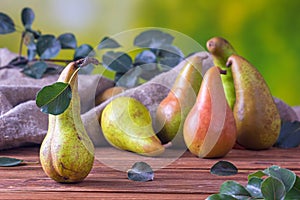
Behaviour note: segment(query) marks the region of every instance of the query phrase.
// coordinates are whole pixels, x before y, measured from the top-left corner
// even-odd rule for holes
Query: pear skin
[[[236,142],[237,132],[233,113],[228,104],[225,95],[220,75],[220,69],[217,67],[212,67],[204,75],[200,90],[198,94],[196,102],[190,111],[184,123],[183,134],[185,142],[190,152],[195,155],[202,158],[210,158],[223,157],[230,151]]]
[[[233,110],[235,119],[237,126],[238,135],[237,142],[246,148],[255,150],[268,149],[276,142],[279,135],[281,123],[280,116],[270,91],[264,79],[257,69],[245,59],[237,55],[233,55],[228,58],[227,64],[231,69],[233,77],[236,95],[236,102]]]
[[[173,146],[181,148],[186,146],[185,145],[182,134],[183,130],[183,124],[186,117],[188,113],[192,107],[194,103],[202,81],[202,57],[198,56],[194,56],[189,59],[178,75],[169,93],[165,99],[160,103],[157,109],[156,116],[156,121],[158,125],[162,129],[156,134],[162,142],[164,144],[172,141]]]
[[[61,115],[49,115],[49,122],[47,135],[45,137],[40,148],[40,159],[43,170],[49,177],[58,182],[64,183],[71,182],[80,182],[87,176],[92,168],[94,160],[94,147],[92,142],[86,132],[80,116],[80,99],[78,93],[78,80],[77,76],[78,66],[78,62],[72,62],[63,70],[58,80],[60,82],[69,83],[72,91],[72,98],[69,106]]]
[[[228,41],[221,37],[214,37],[207,41],[206,45],[209,52],[211,53],[213,60],[215,66],[219,66],[222,70],[227,70],[226,75],[221,76],[224,89],[226,98],[231,109],[233,109],[235,102],[235,91],[231,69],[226,67],[226,64],[227,60],[231,55],[236,54],[236,52],[233,47]]]
[[[101,119],[101,125],[104,136],[109,143],[116,148],[129,151],[134,152],[141,155],[150,156],[154,156],[162,154],[164,151],[164,147],[159,140],[156,135],[153,129],[152,125],[152,121],[150,113],[144,105],[137,100],[133,98],[129,97],[117,97],[110,102],[104,109],[102,113]]]

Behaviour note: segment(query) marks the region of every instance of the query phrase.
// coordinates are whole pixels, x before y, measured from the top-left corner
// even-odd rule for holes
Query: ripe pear
[[[130,151],[139,154],[147,156],[155,156],[160,154],[164,152],[164,147],[159,140],[156,135],[153,129],[152,125],[152,121],[150,113],[147,109],[142,103],[135,99],[130,97],[117,97],[110,102],[104,109],[101,118],[100,117],[103,134],[107,141],[113,146],[119,149]]]
[[[49,115],[49,122],[47,135],[45,137],[40,148],[40,159],[42,167],[45,172],[49,177],[58,182],[80,182],[87,176],[92,168],[94,159],[94,147],[85,129],[80,116],[80,99],[78,93],[78,77],[77,75],[79,62],[72,62],[65,67],[57,81],[58,82],[70,83],[72,94],[71,101],[67,109],[62,114],[56,115]]]
[[[156,134],[162,142],[164,144],[172,141],[172,145],[176,147],[185,147],[185,145],[182,134],[183,130],[183,124],[186,117],[196,100],[197,95],[202,81],[202,62],[203,58],[199,56],[195,56],[187,60],[186,64],[181,70],[176,79],[169,93],[166,98],[162,100],[157,109],[156,114],[156,122],[157,126],[162,129]]]
[[[214,66],[205,73],[196,101],[189,113],[184,123],[183,134],[186,145],[192,154],[202,158],[212,158],[225,156],[232,148],[236,142],[237,132],[233,113],[228,104],[225,96],[224,89],[222,84],[220,72],[224,73],[219,67]]]
[[[208,40],[206,45],[209,52],[211,53],[213,60],[215,66],[219,66],[222,70],[226,70],[226,75],[222,75],[221,77],[225,93],[226,98],[231,109],[233,109],[235,102],[235,91],[231,69],[226,67],[226,64],[227,60],[231,55],[236,54],[236,52],[231,44],[225,39],[221,37],[215,37]]]
[[[257,150],[270,148],[277,140],[280,130],[281,122],[279,113],[270,91],[263,77],[255,67],[245,59],[237,55],[233,55],[228,58],[227,64],[231,69],[233,77],[236,95],[236,100],[233,111],[237,127],[238,135],[237,142],[247,148]]]

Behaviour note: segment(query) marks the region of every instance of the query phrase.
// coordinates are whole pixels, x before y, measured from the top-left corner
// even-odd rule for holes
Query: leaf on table
[[[268,177],[262,182],[261,189],[262,194],[265,199],[279,200],[283,200],[285,196],[285,187],[283,183],[279,180],[276,178],[272,177]]]
[[[144,182],[148,181],[152,181],[154,178],[154,173],[151,167],[151,166],[144,162],[136,162],[132,167],[132,168],[127,171],[127,175],[129,180]]]
[[[27,76],[37,79],[43,78],[42,77],[45,73],[48,67],[48,66],[45,62],[41,61],[38,61],[31,65],[27,65],[24,69],[23,67],[22,73],[26,74]]]
[[[70,103],[72,97],[72,93],[70,85],[66,83],[61,82],[57,82],[53,84],[48,86],[43,87],[38,93],[36,98],[36,102],[37,106],[41,109],[41,111],[47,114],[59,115],[60,114],[64,112],[68,107]]]
[[[24,161],[19,159],[7,157],[0,157],[0,167],[9,167],[16,166],[23,162]]]
[[[211,167],[210,172],[212,174],[220,176],[229,176],[234,175],[238,173],[238,171],[237,167],[233,164],[227,161],[220,161],[216,163]]]
[[[300,145],[300,123],[299,121],[289,122],[291,121],[286,121],[282,123],[281,127],[280,134],[274,146],[281,148],[294,148]]]

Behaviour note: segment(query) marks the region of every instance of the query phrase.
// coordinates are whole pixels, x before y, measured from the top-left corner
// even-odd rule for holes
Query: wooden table
[[[257,170],[266,168],[272,165],[278,165],[293,170],[298,175],[300,175],[300,148],[288,149],[279,149],[275,148],[263,151],[233,150],[224,158],[220,159],[200,159],[186,152],[177,160],[164,168],[155,171],[155,177],[154,181],[146,182],[135,182],[127,179],[127,173],[113,169],[103,164],[99,161],[95,160],[94,166],[90,174],[83,182],[75,184],[64,184],[56,183],[45,175],[39,163],[39,147],[31,147],[29,148],[21,148],[10,150],[0,151],[0,156],[7,156],[21,159],[34,163],[15,167],[0,167],[0,199],[95,199],[148,199],[152,200],[157,199],[204,199],[212,193],[217,193],[221,184],[227,180],[234,180],[244,185],[246,184],[248,174]],[[226,177],[221,177],[210,174],[210,167],[219,160],[226,160],[232,162],[238,167],[239,171],[237,175]],[[110,152],[111,148],[103,148],[102,151]]]

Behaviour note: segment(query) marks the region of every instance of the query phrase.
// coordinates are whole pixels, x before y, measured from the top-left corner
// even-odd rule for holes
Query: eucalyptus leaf
[[[60,42],[62,50],[63,49],[75,49],[77,47],[77,43],[75,35],[71,33],[63,33],[65,34],[62,34],[57,38]]]
[[[142,69],[140,76],[142,78],[146,80],[149,80],[163,72],[158,68],[156,63],[149,63],[147,64],[146,64],[138,66],[139,67]]]
[[[131,57],[127,54],[123,52],[117,52],[109,51],[105,53],[102,58],[103,64],[106,67],[117,72],[125,73],[130,69],[132,68],[132,61]]]
[[[155,54],[151,51],[149,50],[145,50],[141,52],[142,53],[137,54],[134,61],[134,65],[137,66],[135,65],[140,65],[152,63],[156,63],[157,62],[157,58]]]
[[[159,30],[148,30],[139,34],[134,40],[134,45],[139,47],[146,48],[158,48],[164,45],[168,44],[172,44],[174,37],[171,35],[167,33],[165,33]]]
[[[115,73],[114,82],[117,83],[118,82],[121,77],[122,79],[122,76],[126,73],[121,72],[117,72]]]
[[[98,49],[102,49],[113,48],[118,48],[122,46],[117,42],[117,41],[113,39],[108,37],[104,37],[101,41],[98,46]]]
[[[15,31],[15,25],[12,19],[7,15],[1,12],[0,13],[0,34],[6,34],[11,33]]]
[[[180,49],[174,46],[170,45],[167,45],[163,46],[159,51],[159,58],[160,56],[159,62],[160,64],[170,66],[168,67],[173,67],[177,65],[177,64],[183,60],[184,56]]]
[[[8,65],[11,65],[16,66],[21,68],[25,67],[28,63],[28,59],[22,56],[19,56],[10,61]]]
[[[212,195],[211,195],[207,198],[205,199],[208,200],[237,200],[237,199],[229,195],[223,194],[214,194]]]
[[[27,47],[27,49],[34,50],[36,50],[36,45],[34,35],[32,32],[25,32],[24,37],[24,43]]]
[[[248,198],[252,196],[251,195],[245,188],[245,187],[234,181],[227,181],[223,183],[220,188],[220,194],[224,194],[229,195],[237,199],[250,199]]]
[[[123,74],[122,78],[121,76],[116,83],[116,86],[121,86],[127,88],[132,88],[138,85],[138,81],[139,75],[140,75],[142,71],[140,67],[136,67]]]
[[[213,165],[210,170],[210,173],[215,175],[222,176],[229,176],[234,175],[238,173],[238,171],[237,167],[233,164],[227,161],[219,161]]]
[[[282,123],[281,127],[280,134],[274,146],[281,148],[294,148],[299,146],[300,142],[300,123],[299,121],[289,122],[291,121],[286,121]]]
[[[74,58],[72,59],[76,60],[90,56],[90,57],[94,56],[95,52],[94,54],[93,48],[89,45],[87,44],[83,44],[81,45],[75,49]]]
[[[36,50],[34,49],[27,49],[27,57],[29,61],[31,61],[35,58],[36,54]]]
[[[61,49],[61,45],[59,41],[54,37],[56,36],[50,35],[44,35],[40,36],[37,42],[37,52],[41,59],[49,59],[56,56],[59,52]]]
[[[295,183],[293,187],[286,195],[285,200],[291,200],[300,199],[300,179],[297,175]]]
[[[27,7],[25,9],[24,7],[21,14],[21,18],[22,22],[26,29],[31,29],[31,26],[34,20],[35,16],[35,15],[32,9]]]
[[[24,161],[19,159],[7,157],[0,157],[0,167],[9,167],[16,166],[22,163]]]
[[[41,111],[47,114],[59,115],[60,114],[64,112],[68,107],[70,103],[72,97],[72,93],[70,85],[66,83],[61,82],[57,82],[53,84],[48,86],[43,87],[38,93],[36,98],[36,102],[37,106],[41,109]]]
[[[286,192],[290,191],[294,184],[296,180],[296,174],[293,172],[289,170],[284,168],[280,168],[279,166],[272,166],[265,170],[265,172],[270,176],[276,178],[282,182],[284,184]]]
[[[43,78],[42,77],[46,71],[48,67],[48,66],[45,62],[41,61],[38,61],[31,65],[27,65],[24,69],[23,67],[22,73],[26,74],[27,76],[37,79]]]
[[[152,181],[154,178],[154,173],[151,167],[151,166],[144,162],[136,162],[132,167],[132,168],[127,171],[127,175],[129,180],[144,182],[148,181]]]
[[[285,187],[283,183],[279,180],[276,178],[272,177],[268,177],[262,182],[261,189],[262,194],[265,199],[279,200],[283,200],[285,196]]]
[[[256,177],[252,177],[248,182],[248,184],[246,186],[247,191],[250,193],[252,197],[259,198],[263,198],[261,191],[261,185],[263,181],[263,179]]]

